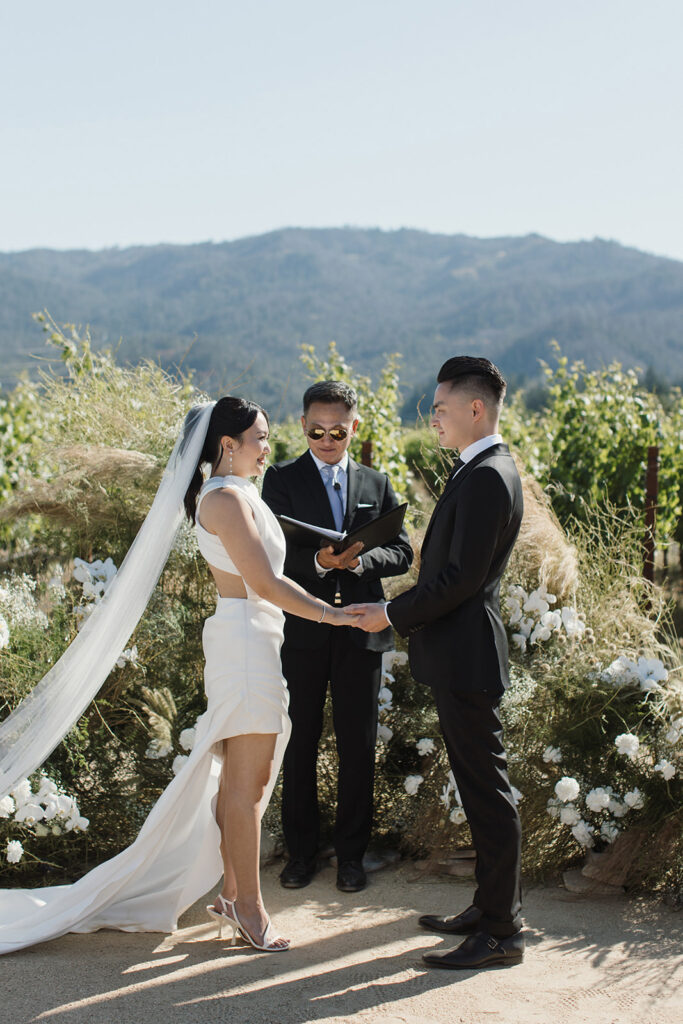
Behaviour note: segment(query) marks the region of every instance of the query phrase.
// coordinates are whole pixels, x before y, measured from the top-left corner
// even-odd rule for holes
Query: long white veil
[[[0,799],[42,764],[86,709],[113,668],[143,613],[168,557],[183,515],[183,499],[199,461],[215,402],[191,408],[168,462],[149,512],[106,593],[66,651],[29,694],[0,725]]]

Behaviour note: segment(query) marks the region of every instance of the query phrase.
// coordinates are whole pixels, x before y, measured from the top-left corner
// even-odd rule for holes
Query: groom
[[[447,952],[425,954],[423,959],[431,966],[453,969],[468,969],[521,962],[524,951],[521,916],[520,823],[508,778],[498,705],[508,681],[508,646],[499,606],[500,581],[520,529],[523,507],[521,482],[513,460],[497,429],[506,386],[500,372],[488,359],[462,356],[449,359],[439,370],[432,421],[442,447],[458,449],[460,453],[431,518],[423,543],[418,583],[386,604],[354,605],[347,610],[363,613],[358,625],[370,632],[386,628],[388,620],[402,636],[409,636],[410,668],[415,679],[432,687],[448,755],[477,852],[477,888],[472,905],[456,916],[423,915],[419,924],[434,931],[468,936],[459,946]]]

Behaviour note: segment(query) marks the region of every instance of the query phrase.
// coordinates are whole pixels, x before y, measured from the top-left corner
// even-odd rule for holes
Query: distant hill
[[[322,352],[333,338],[356,369],[375,375],[385,352],[400,351],[404,358],[402,380],[408,394],[429,389],[441,360],[458,352],[489,355],[517,382],[538,376],[538,358],[549,358],[549,339],[556,339],[570,359],[583,358],[592,368],[618,358],[627,366],[649,367],[668,380],[683,380],[683,264],[601,240],[562,244],[537,236],[490,239],[430,234],[411,230],[289,229],[227,243],[65,252],[38,250],[0,255],[0,383],[8,388],[20,370],[35,364],[30,354],[46,356],[42,336],[29,314],[46,307],[58,322],[89,323],[96,343],[114,345],[121,339],[120,357],[131,361],[147,355],[170,367],[184,359],[213,394],[241,379],[239,390],[261,400],[275,413],[296,409],[303,382],[297,349],[302,342],[314,344]]]

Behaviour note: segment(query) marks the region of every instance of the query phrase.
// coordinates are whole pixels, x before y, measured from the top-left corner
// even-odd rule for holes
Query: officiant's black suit
[[[387,612],[398,633],[409,637],[410,666],[415,679],[432,687],[447,749],[477,852],[477,892],[473,902],[483,913],[481,929],[497,937],[512,935],[520,928],[520,824],[508,780],[498,705],[508,681],[508,644],[499,604],[500,581],[519,531],[524,506],[520,478],[506,444],[495,444],[468,461],[447,484],[434,510],[423,544],[417,585],[391,601]]]
[[[352,627],[333,627],[286,614],[282,660],[283,671],[290,693],[289,711],[293,731],[283,759],[283,828],[290,858],[313,862],[319,846],[319,815],[317,795],[317,758],[328,682],[331,689],[333,717],[339,763],[338,794],[334,841],[339,862],[361,860],[369,842],[372,819],[378,693],[381,682],[381,653],[394,647],[391,627],[373,635]],[[395,541],[362,554],[363,572],[359,576],[350,571],[331,572],[321,578],[316,571],[313,558],[319,546],[297,544],[288,539],[284,573],[312,594],[334,605],[337,592],[343,604],[383,601],[382,578],[403,574],[410,568],[413,552],[404,529]],[[273,512],[334,530],[334,516],[321,475],[309,451],[297,459],[270,466],[264,478],[262,496]],[[343,527],[347,532],[363,525],[399,504],[386,475],[348,459],[347,498]]]

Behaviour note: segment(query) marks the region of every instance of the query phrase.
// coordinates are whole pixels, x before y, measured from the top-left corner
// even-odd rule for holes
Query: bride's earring
[[[228,456],[228,475],[233,475],[233,453],[230,447],[226,446],[225,450]]]

